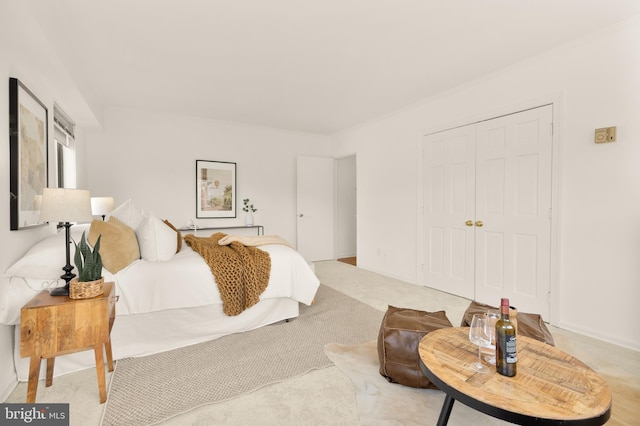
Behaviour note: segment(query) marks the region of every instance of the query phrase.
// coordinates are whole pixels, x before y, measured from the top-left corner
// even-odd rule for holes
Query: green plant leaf
[[[93,265],[91,269],[91,277],[90,281],[99,279],[102,275],[102,261],[101,256],[99,251],[100,247],[101,235],[99,235],[94,248],[92,256]]]
[[[83,267],[82,256],[78,245],[74,240],[74,244],[76,249],[74,257],[74,262],[76,266],[78,274],[78,280],[83,274]]]
[[[74,261],[78,270],[78,280],[82,282],[94,281],[102,277],[102,269],[103,265],[99,250],[100,251],[101,235],[99,235],[94,248],[92,250],[86,240],[85,232],[83,232],[79,245],[74,242],[76,249]]]

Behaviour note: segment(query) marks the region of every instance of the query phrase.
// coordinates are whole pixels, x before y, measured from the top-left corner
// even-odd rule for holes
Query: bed
[[[168,222],[160,226],[158,219],[152,216],[142,217],[142,225],[119,211],[120,219],[138,227],[135,232],[141,255],[114,273],[103,269],[104,280],[115,282],[117,299],[116,318],[111,335],[114,359],[144,356],[214,339],[230,334],[244,332],[298,316],[300,302],[310,306],[320,285],[311,265],[295,250],[285,244],[260,245],[259,249],[268,252],[271,262],[268,284],[257,303],[236,316],[228,316],[223,311],[223,301],[209,266],[202,257],[186,244],[180,244],[181,235]],[[28,381],[29,359],[19,357],[20,326],[20,308],[41,290],[65,284],[58,279],[62,272],[61,267],[66,263],[64,251],[64,232],[59,232],[38,243],[7,270],[0,284],[0,323],[15,326],[14,360],[19,381]],[[95,360],[90,350],[57,358],[55,376],[95,366]],[[84,232],[91,232],[92,223],[71,226],[71,236],[77,242]],[[153,239],[140,228],[147,222],[153,222]],[[171,238],[177,243],[163,247],[159,233],[164,233],[164,242]],[[45,372],[42,368],[41,379]]]

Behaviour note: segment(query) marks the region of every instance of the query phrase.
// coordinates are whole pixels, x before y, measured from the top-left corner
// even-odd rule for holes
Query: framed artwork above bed
[[[18,230],[41,225],[39,221],[41,196],[48,183],[48,111],[44,104],[16,78],[9,78],[9,130],[10,152],[10,230]]]
[[[196,160],[196,218],[236,218],[236,163],[200,160]]]

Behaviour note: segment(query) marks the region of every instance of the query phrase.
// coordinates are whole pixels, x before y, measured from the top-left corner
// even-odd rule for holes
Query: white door
[[[429,287],[471,299],[474,295],[474,227],[466,225],[475,218],[475,126],[471,125],[423,137],[425,222],[424,231],[424,268],[425,284]]]
[[[550,105],[430,135],[423,137],[424,173],[424,235],[423,239],[424,267],[424,285],[491,305],[498,305],[500,298],[507,297],[520,311],[540,313],[544,318],[549,318],[551,235],[550,210],[551,206],[552,106]]]
[[[551,206],[552,140],[552,107],[550,105],[482,122],[477,125],[476,192],[476,221],[482,221],[483,227],[476,227],[476,301],[497,305],[501,297],[507,297],[520,311],[538,313],[548,320],[549,314],[551,228],[550,212]]]
[[[335,259],[334,250],[334,168],[335,160],[330,158],[310,157],[298,157],[297,162],[297,250],[309,261],[331,260]]]

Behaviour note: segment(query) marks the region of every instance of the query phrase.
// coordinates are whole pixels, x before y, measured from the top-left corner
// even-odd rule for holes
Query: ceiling
[[[528,58],[640,13],[640,0],[220,0],[30,0],[29,7],[81,94],[95,112],[106,107],[138,108],[330,135],[383,115]]]

